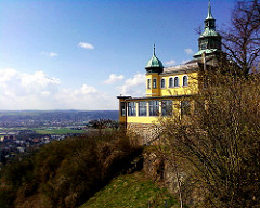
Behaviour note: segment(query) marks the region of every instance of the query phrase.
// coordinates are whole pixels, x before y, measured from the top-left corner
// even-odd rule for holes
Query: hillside
[[[0,171],[0,208],[29,208],[72,208],[80,206],[84,203],[98,191],[108,184],[110,180],[116,177],[120,174],[125,173],[132,167],[131,161],[142,153],[142,148],[131,145],[129,140],[125,135],[120,132],[107,132],[101,135],[99,134],[88,135],[67,139],[59,142],[55,141],[43,146],[39,150],[26,154],[22,155],[11,161]]]
[[[163,207],[161,208],[170,207],[175,208],[179,207],[177,200],[171,195],[167,192],[165,188],[160,188],[151,181],[144,178],[143,174],[141,172],[137,172],[132,174],[122,175],[118,177],[111,182],[101,191],[95,194],[95,196],[91,198],[83,205],[79,208],[104,208],[108,207],[119,208],[147,208],[149,203],[151,207]]]

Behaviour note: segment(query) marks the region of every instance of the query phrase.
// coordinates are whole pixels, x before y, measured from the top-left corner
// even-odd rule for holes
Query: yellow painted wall
[[[158,121],[158,117],[153,117],[149,116],[145,117],[144,116],[140,117],[136,116],[138,117],[134,117],[130,116],[128,118],[128,122],[135,123],[153,123]]]
[[[160,79],[158,74],[156,73],[152,73],[154,74],[146,74],[146,92],[146,96],[159,96],[160,94]],[[150,79],[151,81],[151,89],[148,89],[148,82],[147,80]],[[156,88],[153,88],[153,79],[156,79]]]
[[[192,72],[194,73],[175,75],[160,75],[160,76],[156,74],[147,74],[146,77],[146,96],[160,96],[177,95],[181,95],[194,94],[198,92],[198,73],[196,72]],[[153,79],[153,78],[157,78],[157,89],[147,89],[147,79],[151,79],[151,83]],[[169,86],[169,80],[172,76],[173,80],[175,76],[179,78],[179,87],[175,87],[171,88]],[[183,87],[183,77],[186,76],[188,77],[188,85],[187,87]],[[160,81],[163,77],[164,78],[166,87],[162,89],[160,87]]]
[[[157,96],[181,95],[186,95],[193,94],[197,93],[199,88],[198,85],[198,72],[192,72],[194,73],[173,75],[174,74],[168,75],[159,75],[155,73],[153,74],[146,74],[146,97]],[[150,101],[150,99],[146,100],[132,100],[131,98],[131,102],[135,102],[136,106],[135,105],[136,115],[134,116],[129,116],[127,115],[124,117],[121,116],[119,111],[119,122],[136,123],[157,123],[158,121],[159,116],[149,116],[149,110],[148,101]],[[140,102],[141,101],[145,101],[147,102],[147,106],[146,110],[147,112],[147,116],[139,116],[139,106],[138,102]],[[169,81],[170,77],[174,78],[175,77],[179,77],[179,87],[169,88]],[[179,107],[180,107],[181,98],[173,98],[173,109],[176,113],[176,111],[180,111]],[[161,90],[160,86],[160,82],[161,78],[165,78],[165,82],[166,88]],[[183,87],[183,76],[185,76],[185,74],[188,78],[188,85],[187,87]],[[147,89],[147,79],[151,79],[151,89]],[[157,80],[157,87],[155,90],[153,87],[153,79],[156,78]],[[159,115],[161,112],[161,102],[159,102]],[[120,102],[126,100],[119,100],[119,108],[120,110]],[[168,100],[166,99],[156,99],[159,101],[164,100]],[[127,109],[126,112],[127,114]]]
[[[125,100],[121,99],[119,99],[119,122],[126,122],[127,120],[127,115],[126,116],[121,116],[121,111],[120,106],[121,102],[125,102]],[[127,114],[127,110],[126,109],[126,114]],[[126,107],[127,109],[127,106]]]

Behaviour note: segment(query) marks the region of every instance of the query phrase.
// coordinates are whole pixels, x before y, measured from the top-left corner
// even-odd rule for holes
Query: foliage
[[[167,203],[169,207],[179,207],[177,200],[172,197],[166,190],[167,189],[157,187],[152,181],[145,179],[141,172],[137,172],[133,174],[123,175],[115,179],[109,184],[101,191],[95,194],[95,196],[91,198],[88,202],[81,206],[80,208],[103,208],[108,207],[119,208],[123,207],[128,208],[133,208],[140,207],[147,208],[149,203],[151,207],[165,207],[165,203]]]
[[[170,148],[170,154],[166,155],[170,160],[174,161],[174,159],[181,160],[190,165],[193,172],[193,182],[197,182],[200,191],[205,195],[204,200],[204,206],[209,207],[258,207],[260,203],[260,156],[260,95],[259,76],[252,75],[247,78],[241,78],[226,74],[224,75],[216,71],[207,73],[208,81],[207,88],[202,89],[198,95],[194,96],[193,104],[194,110],[193,114],[186,116],[179,114],[175,114],[171,117],[165,118],[161,118],[160,122],[162,131],[162,142]]]
[[[105,185],[114,177],[131,165],[131,160],[142,152],[139,147],[131,145],[129,139],[124,135],[117,132],[105,132],[101,135],[86,135],[69,139],[59,142],[53,142],[40,148],[40,150],[31,155],[18,160],[13,161],[4,167],[1,173],[0,200],[1,207],[15,207],[19,208],[28,207],[47,208],[69,207],[71,208],[79,206]]]

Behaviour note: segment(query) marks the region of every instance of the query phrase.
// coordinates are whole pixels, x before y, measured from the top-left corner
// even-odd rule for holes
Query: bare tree
[[[260,138],[260,85],[259,87],[260,78],[256,75],[250,75],[246,78],[235,77],[232,75],[219,73],[215,71],[208,75],[210,81],[207,88],[200,91],[193,99],[194,113],[185,117],[175,112],[171,117],[162,118],[160,122],[162,129],[162,138],[165,145],[170,147],[169,150],[174,158],[181,158],[186,162],[183,164],[190,164],[193,170],[194,179],[202,192],[204,197],[204,207],[226,207],[230,208],[247,207],[259,207],[260,201]]]
[[[237,1],[233,12],[231,22],[231,27],[221,33],[223,40],[223,45],[226,52],[230,57],[232,61],[234,61],[240,69],[243,75],[247,76],[251,68],[256,65],[259,60],[260,50],[260,39],[259,35],[260,29],[260,0],[252,0],[248,1],[244,0],[242,1]]]

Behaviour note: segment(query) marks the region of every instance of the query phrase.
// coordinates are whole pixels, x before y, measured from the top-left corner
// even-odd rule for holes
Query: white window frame
[[[169,88],[173,88],[174,86],[174,78],[173,77],[169,77],[168,84]],[[170,81],[172,78],[172,85],[170,85]]]
[[[161,116],[171,116],[172,114],[173,104],[173,100],[162,100],[161,103]]]
[[[182,87],[188,87],[188,76],[186,75],[184,75],[182,79]],[[184,80],[185,76],[187,80],[187,85],[184,85]]]
[[[152,82],[151,78],[148,78],[147,81],[147,89],[152,89]],[[149,88],[149,84],[150,82],[150,86]]]
[[[161,78],[160,81],[160,87],[161,89],[165,89],[166,87],[166,79],[165,78]],[[162,87],[162,80],[164,80],[164,87]]]
[[[136,102],[132,101],[128,102],[128,116],[134,116],[135,118],[136,114]]]
[[[152,87],[153,89],[157,89],[157,78],[153,78]],[[155,84],[156,86],[154,88],[154,81],[155,79]]]
[[[147,115],[147,101],[141,101],[139,102],[138,103],[138,116],[141,117],[146,117]],[[146,113],[143,115],[142,116],[141,111],[144,112]],[[140,105],[143,104],[144,104],[144,106]],[[145,111],[142,111],[143,110]]]
[[[174,76],[173,81],[173,88],[177,88],[180,87],[180,81],[179,76]],[[178,80],[178,86],[175,86],[175,78],[179,79]]]
[[[126,111],[127,113],[126,106],[126,102],[120,102],[120,113],[121,117],[126,117]]]
[[[148,116],[150,117],[154,117],[159,115],[159,101],[157,100],[150,100],[152,101],[148,101]]]

